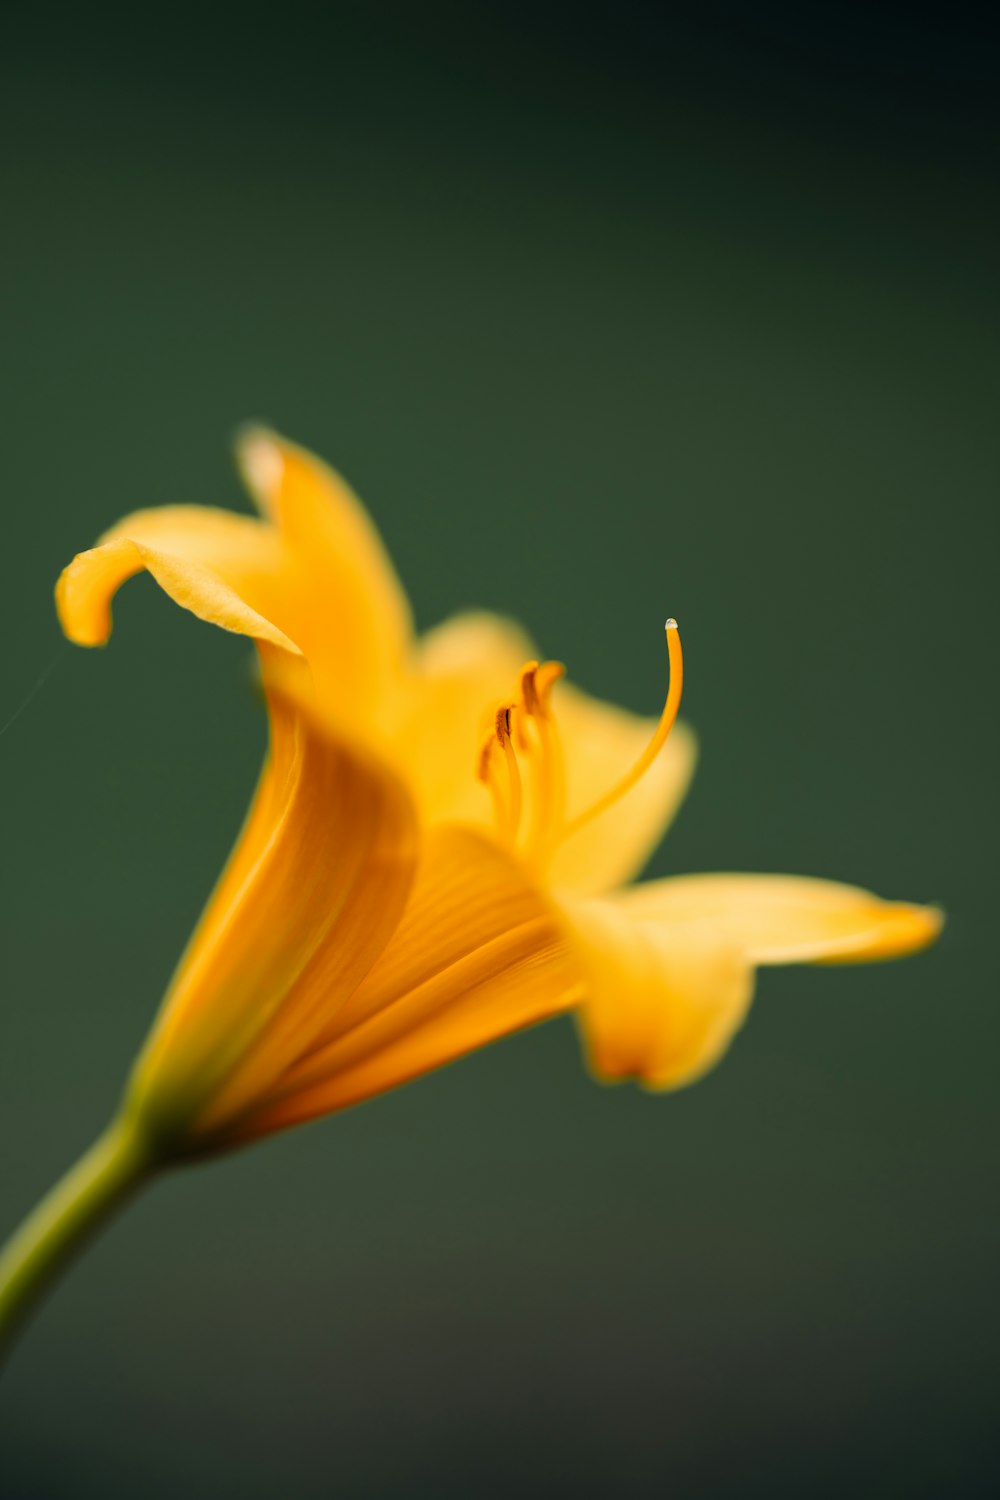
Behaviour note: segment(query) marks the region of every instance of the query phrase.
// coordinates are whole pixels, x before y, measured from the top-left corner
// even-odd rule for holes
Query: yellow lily
[[[716,1061],[743,1019],[759,964],[891,957],[923,947],[940,929],[939,913],[828,882],[769,876],[697,876],[626,887],[656,845],[686,789],[696,756],[693,735],[676,721],[683,679],[679,631],[668,621],[669,693],[658,723],[598,703],[562,682],[562,667],[535,660],[528,641],[507,621],[481,615],[459,617],[418,640],[404,594],[369,518],[342,480],[312,455],[259,428],[243,435],[238,456],[261,519],[187,506],[135,513],[68,565],[56,590],[66,635],[83,645],[104,644],[111,631],[111,599],[124,580],[145,568],[182,608],[257,643],[272,727],[269,756],[248,821],[184,958],[134,1072],[119,1119],[0,1260],[0,1327],[22,1309],[81,1235],[128,1189],[164,1161],[218,1150],[368,1098],[509,1032],[566,1010],[577,1012],[594,1071],[664,1089],[691,1081]]]

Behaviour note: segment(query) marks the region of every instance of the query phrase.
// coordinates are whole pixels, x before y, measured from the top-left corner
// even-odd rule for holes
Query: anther
[[[565,675],[565,667],[561,662],[550,661],[539,667],[535,675],[534,685],[538,701],[542,711],[547,711],[549,695],[554,684]]]
[[[538,710],[538,697],[536,683],[536,675],[539,669],[539,662],[530,660],[522,669],[520,677],[520,688],[521,696],[527,715],[535,714]]]
[[[510,739],[511,731],[511,705],[504,705],[497,709],[495,719],[495,734],[497,742],[502,746]]]

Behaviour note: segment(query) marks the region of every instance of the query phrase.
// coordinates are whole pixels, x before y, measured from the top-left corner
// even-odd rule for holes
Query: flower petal
[[[866,890],[819,879],[776,875],[704,874],[649,882],[615,898],[622,909],[635,919],[654,919],[672,934],[699,941],[715,941],[737,948],[753,964],[865,961],[899,956],[927,946],[939,933],[944,919],[936,908],[882,900]]]
[[[470,829],[439,827],[430,832],[404,917],[382,956],[307,1055],[286,1073],[261,1109],[236,1127],[240,1136],[256,1135],[335,1110],[396,1086],[502,1036],[572,1007],[580,993],[579,972],[557,917],[511,859]]]
[[[360,713],[377,722],[391,706],[391,696],[406,665],[412,637],[412,617],[406,596],[371,518],[344,480],[316,457],[264,427],[248,427],[237,441],[237,458],[245,480],[257,504],[277,528],[302,569],[295,638],[310,661],[319,694],[333,711]]]
[[[196,1146],[211,1145],[225,1124],[280,1073],[355,989],[387,942],[402,913],[416,863],[415,824],[409,798],[391,772],[358,749],[316,733],[308,720],[279,697],[270,702],[272,738],[271,760],[243,835],[183,959],[134,1076],[133,1097],[147,1119]]]
[[[720,1058],[747,1014],[753,990],[753,970],[738,951],[718,944],[681,940],[657,924],[634,921],[626,911],[608,901],[571,902],[564,907],[586,975],[586,997],[579,1011],[579,1021],[589,1059],[597,1075],[608,1080],[634,1078],[653,1089],[675,1088],[696,1080]]]
[[[133,513],[108,532],[95,548],[79,553],[61,574],[56,587],[57,610],[65,634],[79,645],[104,645],[112,631],[111,600],[124,581],[145,568],[173,600],[195,615],[222,628],[266,642],[298,655],[298,645],[289,636],[285,599],[294,596],[294,568],[290,555],[274,531],[252,518],[200,507],[170,507]]]
[[[581,828],[556,849],[550,868],[552,884],[583,895],[598,895],[617,888],[639,873],[662,839],[690,784],[698,755],[694,733],[683,723],[676,723],[660,755],[639,782],[608,810]],[[594,803],[632,767],[648,745],[657,723],[593,698],[562,682],[554,690],[553,703],[564,745],[567,788],[567,815],[571,819]]]
[[[491,828],[493,824],[492,802],[476,775],[477,757],[498,705],[515,691],[522,664],[533,656],[532,642],[518,626],[504,618],[484,613],[468,613],[454,617],[423,636],[417,646],[413,671],[394,731],[424,819],[429,822],[460,822]]]

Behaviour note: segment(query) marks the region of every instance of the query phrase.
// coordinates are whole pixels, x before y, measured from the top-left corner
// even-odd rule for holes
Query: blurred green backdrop
[[[662,698],[664,613],[685,625],[688,715],[704,741],[696,788],[653,869],[783,869],[856,880],[891,896],[942,900],[951,922],[938,950],[897,967],[765,972],[750,1022],[722,1067],[695,1090],[660,1099],[589,1082],[568,1022],[529,1033],[368,1106],[160,1186],[111,1229],[58,1289],[14,1356],[0,1398],[0,1492],[13,1498],[634,1495],[982,1495],[996,1492],[997,1017],[994,626],[998,351],[995,57],[958,11],[924,31],[877,8],[407,5],[329,6],[322,21],[294,11],[9,13],[3,45],[3,638],[0,719],[52,670],[0,742],[3,895],[0,1228],[12,1226],[104,1122],[171,969],[240,823],[264,744],[244,646],[185,619],[145,580],[124,591],[107,653],[61,647],[50,600],[57,569],[127,509],[179,500],[244,506],[225,448],[240,419],[262,416],[341,466],[376,514],[425,626],[469,603],[517,614],[587,688],[651,712]]]

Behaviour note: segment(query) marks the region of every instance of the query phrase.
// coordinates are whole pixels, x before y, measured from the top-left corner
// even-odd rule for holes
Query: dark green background
[[[3,1227],[12,1226],[104,1122],[171,969],[240,822],[264,743],[244,645],[186,619],[145,581],[127,588],[106,654],[60,647],[50,597],[58,567],[127,509],[177,500],[243,506],[225,446],[239,420],[261,415],[340,465],[375,512],[425,625],[471,603],[517,614],[587,688],[652,712],[663,694],[663,615],[682,619],[688,660],[686,711],[704,741],[695,791],[653,869],[784,869],[857,880],[891,896],[942,900],[951,920],[939,949],[896,967],[765,972],[751,1021],[722,1067],[696,1089],[665,1099],[597,1087],[585,1076],[569,1022],[532,1032],[362,1108],[156,1188],[99,1242],[58,1289],[14,1356],[0,1395],[0,1489],[5,1497],[314,1497],[979,1495],[995,1491],[998,1213],[996,755],[997,260],[995,54],[959,10],[922,30],[878,8],[468,6],[332,6],[321,23],[290,10],[8,14],[3,38],[2,709],[11,713],[53,661],[49,678],[0,743],[3,896],[0,1134]]]

